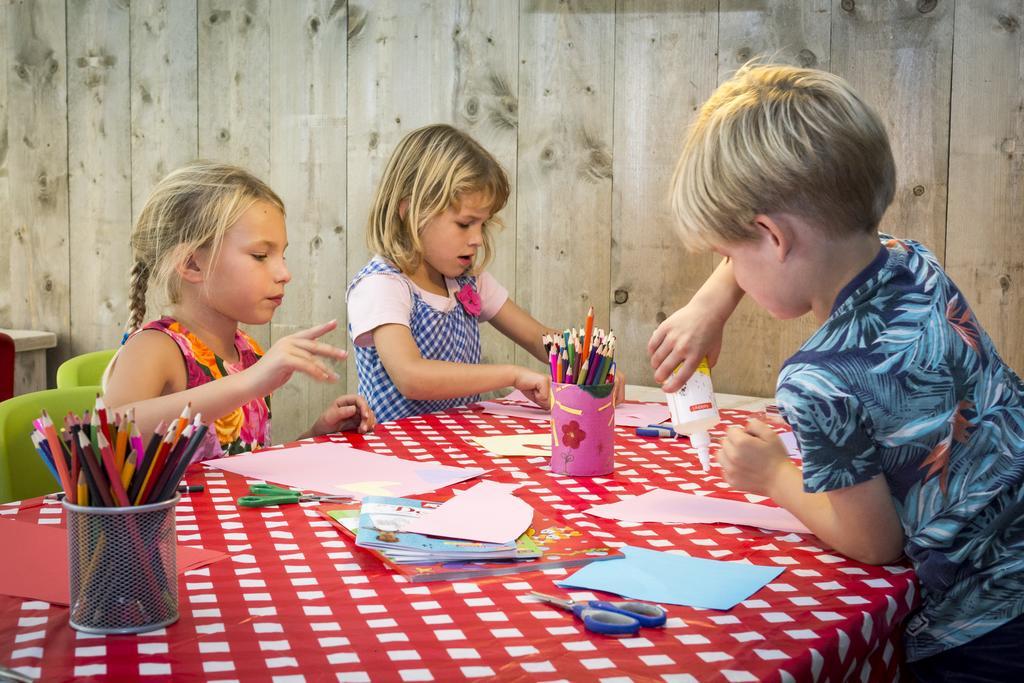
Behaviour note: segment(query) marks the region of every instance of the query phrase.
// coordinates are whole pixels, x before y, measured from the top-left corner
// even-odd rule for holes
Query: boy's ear
[[[793,247],[793,240],[794,236],[792,226],[781,216],[770,216],[766,214],[757,214],[753,222],[755,228],[761,236],[767,239],[777,257],[779,262],[783,262],[789,254]]]

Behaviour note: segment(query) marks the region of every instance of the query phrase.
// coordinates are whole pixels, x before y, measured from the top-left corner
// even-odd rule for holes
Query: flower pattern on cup
[[[482,309],[482,303],[479,295],[475,288],[470,283],[466,283],[462,287],[456,294],[457,298],[466,312],[473,317],[479,317]]]
[[[564,444],[570,448],[575,449],[579,447],[582,442],[586,437],[586,433],[582,429],[578,421],[572,420],[562,426],[562,440]]]

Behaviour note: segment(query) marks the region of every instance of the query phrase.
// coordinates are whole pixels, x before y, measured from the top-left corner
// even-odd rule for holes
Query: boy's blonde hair
[[[176,268],[200,248],[210,248],[213,263],[226,232],[254,202],[264,201],[275,206],[284,214],[284,203],[266,184],[242,168],[199,159],[179,168],[160,180],[144,204],[130,237],[134,261],[130,276],[128,332],[139,329],[145,321],[147,291],[150,281],[162,289],[168,303],[177,303],[180,296],[180,278]]]
[[[671,201],[682,239],[689,249],[706,248],[722,243],[754,239],[752,223],[756,214],[779,212],[793,213],[809,220],[836,237],[875,230],[894,195],[896,180],[895,164],[882,120],[843,79],[825,71],[749,62],[718,88],[704,105],[689,130],[673,177]]]
[[[475,273],[484,268],[493,257],[492,229],[501,225],[500,220],[492,217],[506,205],[510,191],[509,180],[497,160],[469,135],[448,125],[429,125],[410,132],[399,143],[389,160],[370,209],[367,231],[367,240],[370,250],[390,260],[405,273],[411,273],[419,267],[422,256],[420,233],[429,221],[453,206],[458,206],[461,196],[480,192],[490,207],[491,218],[484,223],[482,254],[475,265]],[[403,219],[401,209],[402,201],[409,201]]]

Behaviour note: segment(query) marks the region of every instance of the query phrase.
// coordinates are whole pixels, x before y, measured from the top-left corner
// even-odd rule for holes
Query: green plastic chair
[[[40,417],[42,410],[47,411],[59,429],[67,412],[71,411],[79,415],[94,406],[100,386],[85,386],[72,388],[47,390],[19,395],[0,403],[0,503],[31,498],[60,490],[60,486],[35,450],[31,440],[32,421]]]
[[[115,353],[115,348],[87,353],[73,357],[67,360],[58,367],[56,375],[56,384],[58,389],[86,386],[100,386],[103,373]]]

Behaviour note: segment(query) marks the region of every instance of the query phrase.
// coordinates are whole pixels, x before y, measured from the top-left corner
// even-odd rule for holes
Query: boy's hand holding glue
[[[735,282],[732,261],[727,258],[722,261],[704,284],[686,305],[676,311],[660,324],[651,336],[647,348],[655,380],[662,383],[665,393],[677,392],[696,370],[702,361],[714,366],[721,351],[724,326],[743,296],[743,292]]]

